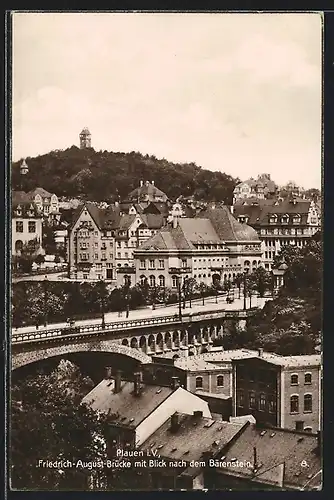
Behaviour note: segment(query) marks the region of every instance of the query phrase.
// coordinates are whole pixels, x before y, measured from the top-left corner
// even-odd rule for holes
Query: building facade
[[[244,359],[233,360],[233,416],[252,414],[258,423],[266,424],[278,427],[301,431],[316,432],[321,429],[321,403],[322,399],[321,392],[321,355],[281,356],[264,352],[260,349],[257,357],[252,357]]]
[[[80,144],[80,149],[90,148],[91,146],[91,134],[88,128],[86,127],[80,132],[79,136]]]
[[[287,200],[270,200],[242,201],[235,204],[232,209],[234,217],[241,223],[248,224],[256,230],[261,241],[263,265],[265,269],[271,270],[274,258],[285,245],[291,245],[301,247],[307,243],[309,239],[321,228],[321,221],[317,207],[313,201],[303,200],[299,200],[295,198]]]
[[[256,269],[261,263],[261,248],[260,241],[255,231],[247,225],[243,225],[237,222],[226,207],[210,209],[204,211],[195,218],[174,218],[173,222],[166,226],[153,237],[141,245],[134,253],[137,282],[147,280],[150,286],[165,286],[173,289],[177,288],[179,279],[192,278],[199,282],[211,285],[225,279],[234,279],[237,274]]]
[[[277,187],[271,179],[269,174],[260,174],[257,179],[251,178],[245,181],[238,184],[235,188],[233,194],[233,204],[234,204],[241,200],[253,197],[257,199],[265,199],[274,197],[277,191]]]
[[[29,202],[16,202],[13,198],[12,209],[12,256],[20,256],[26,244],[32,243],[36,249],[36,254],[43,253],[42,246],[42,218],[33,203]]]

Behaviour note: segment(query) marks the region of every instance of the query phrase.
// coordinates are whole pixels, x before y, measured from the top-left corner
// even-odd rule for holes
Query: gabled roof
[[[167,195],[159,189],[153,184],[149,182],[147,182],[135,189],[128,195],[128,199],[131,200],[140,200],[142,196],[143,197],[149,196],[153,198],[156,197],[163,197],[167,199]]]
[[[229,462],[233,459],[237,458],[239,462],[244,461],[254,463],[254,447],[256,447],[258,467],[255,475],[252,467],[224,467],[223,473],[238,477],[252,479],[256,481],[279,486],[283,478],[283,487],[303,488],[310,479],[321,470],[321,460],[319,455],[316,451],[317,447],[317,436],[312,434],[280,429],[268,429],[258,428],[253,424],[249,424],[225,452],[224,462]],[[321,482],[321,474],[316,483]],[[302,466],[306,462],[308,467]]]
[[[12,203],[13,205],[18,203],[31,202],[30,198],[28,195],[28,194],[23,191],[13,191],[12,194]]]
[[[228,242],[235,241],[250,241],[259,242],[259,238],[255,230],[247,224],[242,224],[237,221],[226,206],[221,206],[223,207],[209,208],[204,210],[197,215],[198,218],[206,218],[210,220],[220,240]]]
[[[114,381],[109,379],[104,379],[82,399],[82,403],[86,403],[92,408],[97,411],[108,413],[113,415],[113,422],[124,425],[128,425],[132,427],[136,427],[174,392],[171,388],[146,385],[142,385],[141,395],[138,397],[134,395],[134,384],[130,382],[121,381],[121,392],[114,394]]]
[[[234,216],[237,217],[241,215],[245,215],[249,216],[248,225],[265,225],[269,223],[270,217],[274,214],[281,216],[287,214],[290,216],[297,215],[301,215],[301,224],[306,224],[311,202],[307,200],[295,200],[295,202],[287,200],[282,201],[272,200],[267,200],[268,203],[256,205],[250,205],[234,204]]]
[[[239,424],[220,421],[204,417],[177,413],[179,426],[177,431],[171,432],[170,427],[172,422],[170,418],[148,438],[140,447],[141,450],[148,451],[152,449],[159,449],[159,454],[163,457],[178,460],[182,459],[188,462],[201,459],[203,452],[208,451],[215,452],[225,446],[241,431],[245,424]]]
[[[43,188],[38,187],[28,193],[28,197],[29,195],[32,199],[33,198],[37,195],[39,195],[44,198],[51,198],[51,197],[53,194],[47,191]]]
[[[148,206],[143,209],[143,213],[146,214],[160,214],[167,215],[169,211],[169,208],[166,202],[150,202]]]

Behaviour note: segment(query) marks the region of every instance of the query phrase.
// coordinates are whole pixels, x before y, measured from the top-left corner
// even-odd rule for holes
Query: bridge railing
[[[170,316],[162,316],[151,318],[145,318],[133,320],[128,320],[106,323],[103,329],[101,324],[95,324],[72,326],[67,326],[55,329],[45,330],[38,330],[30,332],[17,332],[13,331],[11,339],[12,344],[17,344],[32,341],[38,341],[47,340],[59,337],[72,337],[80,335],[88,335],[96,333],[103,334],[110,332],[124,331],[142,327],[173,324],[182,322],[189,323],[203,320],[212,319],[213,315],[219,317],[224,311],[224,318],[231,318],[244,317],[254,311],[216,310],[192,313],[183,314],[181,320],[178,314]]]

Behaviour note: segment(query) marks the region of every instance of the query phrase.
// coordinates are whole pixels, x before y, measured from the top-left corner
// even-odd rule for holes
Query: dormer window
[[[294,215],[292,220],[293,224],[300,224],[301,222],[301,216],[299,214],[295,214],[297,215]]]
[[[276,224],[278,219],[277,214],[274,214],[270,215],[269,219],[269,223],[274,224],[275,222]]]
[[[290,215],[286,214],[282,216],[281,219],[281,223],[284,224],[288,224],[289,220],[289,216]]]

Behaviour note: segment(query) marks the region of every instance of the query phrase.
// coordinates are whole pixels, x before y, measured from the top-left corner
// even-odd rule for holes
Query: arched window
[[[196,377],[196,388],[202,388],[203,386],[203,378],[199,376],[200,377]]]
[[[245,262],[244,260],[244,268],[245,270],[249,270],[250,266],[250,261],[246,260]]]
[[[165,287],[165,277],[162,275],[160,275],[159,278],[159,286],[161,287]]]
[[[153,276],[152,274],[149,278],[149,280],[150,286],[154,287],[156,283],[155,278],[154,274]]]
[[[259,409],[260,411],[264,411],[266,407],[266,398],[265,394],[261,393],[260,395],[259,404]]]
[[[306,432],[312,433],[312,427],[305,427],[304,430]]]
[[[172,286],[173,288],[177,288],[178,284],[178,277],[174,275],[173,277],[172,275]]]
[[[312,412],[312,394],[305,394],[304,397],[304,412]]]
[[[298,374],[292,374],[291,377],[291,385],[298,385]]]
[[[298,413],[299,411],[299,396],[297,395],[292,395],[290,398],[290,413]]]
[[[218,377],[217,375],[217,387],[223,387],[224,385],[224,377],[223,375],[219,375]]]
[[[140,278],[140,284],[143,285],[144,285],[146,281],[146,277],[143,275],[141,275]]]
[[[19,240],[18,239],[15,243],[15,252],[19,252],[22,251],[23,245],[23,241]]]
[[[304,380],[304,384],[307,385],[311,384],[312,382],[312,374],[310,373],[305,373]]]

